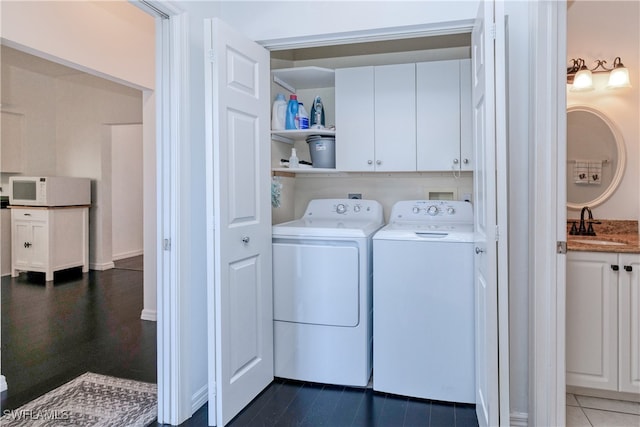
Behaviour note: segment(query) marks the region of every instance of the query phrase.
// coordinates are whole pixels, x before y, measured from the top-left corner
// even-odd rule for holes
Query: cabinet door
[[[460,60],[460,157],[461,161],[460,166],[460,170],[467,171],[473,170],[474,159],[473,148],[472,121],[473,123],[472,112],[471,85],[471,59]]]
[[[620,268],[619,277],[619,390],[625,392],[640,393],[640,255],[634,254],[619,254],[619,261]]]
[[[451,60],[449,61],[438,61],[421,63],[417,64],[417,170],[460,170],[460,155],[461,113],[460,102],[460,60]]]
[[[375,66],[375,171],[416,171],[416,91],[415,64]]]
[[[48,268],[48,256],[49,250],[48,227],[46,222],[36,221],[32,221],[31,226],[32,244],[29,248],[30,252],[30,266],[33,268]]]
[[[375,171],[374,145],[375,141],[374,130],[374,66],[336,69],[335,73],[336,147],[336,169],[346,171]]]
[[[14,268],[22,268],[30,265],[30,256],[31,252],[30,245],[32,241],[32,229],[30,221],[25,221],[13,220],[12,239],[13,243],[12,252],[12,264]]]
[[[611,390],[617,390],[618,364],[617,355],[618,341],[617,334],[618,272],[613,271],[611,266],[619,264],[617,255],[609,253],[569,252],[567,256],[566,291],[566,381],[568,385]]]

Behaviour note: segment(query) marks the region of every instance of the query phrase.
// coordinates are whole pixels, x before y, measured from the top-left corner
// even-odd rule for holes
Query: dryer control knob
[[[416,206],[415,208],[414,206],[412,210],[414,214],[418,214],[420,212],[420,208]]]
[[[343,204],[338,204],[336,207],[336,212],[339,214],[343,214],[345,213],[347,209],[345,205]]]
[[[437,215],[438,211],[438,210],[437,206],[433,205],[432,205],[427,208],[427,212],[430,216],[434,216]]]
[[[447,209],[447,213],[451,215],[455,213],[455,209],[452,207],[448,207]]]

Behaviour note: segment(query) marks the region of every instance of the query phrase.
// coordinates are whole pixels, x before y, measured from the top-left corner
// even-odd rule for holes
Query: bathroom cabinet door
[[[634,393],[640,393],[640,254],[619,254],[619,261],[619,350],[619,391]]]
[[[618,265],[618,255],[613,253],[569,252],[567,256],[566,305],[566,381],[567,385],[610,390],[618,390],[618,275],[622,273],[611,268]]]

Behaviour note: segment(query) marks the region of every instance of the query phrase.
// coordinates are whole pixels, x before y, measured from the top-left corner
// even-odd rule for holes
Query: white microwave
[[[10,187],[9,201],[10,205],[34,206],[45,206],[49,207],[60,206],[68,206],[89,205],[91,201],[91,183],[89,178],[65,177],[36,177],[12,176],[9,181]]]

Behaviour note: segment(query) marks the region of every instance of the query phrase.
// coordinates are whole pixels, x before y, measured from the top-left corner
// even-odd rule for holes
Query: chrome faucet
[[[598,221],[594,221],[592,211],[588,206],[584,206],[581,211],[579,227],[576,234],[580,235],[595,236],[596,234],[593,228],[593,224],[598,224],[602,223]],[[588,228],[585,224],[585,211],[588,215]]]

